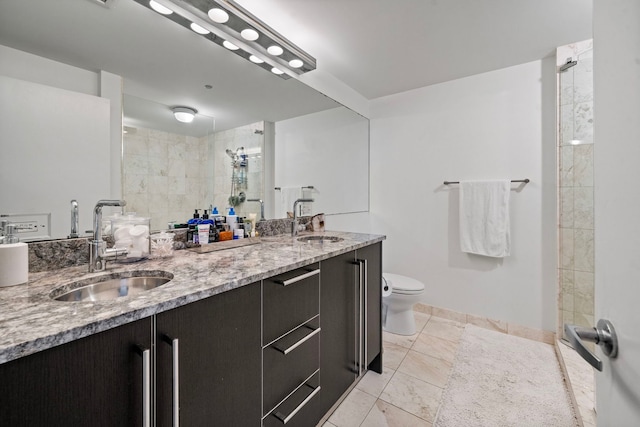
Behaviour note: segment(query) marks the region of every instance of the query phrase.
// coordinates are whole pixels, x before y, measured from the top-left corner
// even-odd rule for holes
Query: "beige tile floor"
[[[383,332],[384,355],[383,359],[384,371],[382,375],[369,371],[330,417],[323,427],[349,427],[353,426],[380,427],[432,426],[441,400],[441,396],[452,368],[455,356],[465,324],[455,321],[415,311],[417,333],[411,336],[401,336]],[[596,425],[588,423],[590,419],[585,421],[585,427]]]
[[[383,332],[384,346],[384,371],[382,375],[369,371],[325,423],[323,427],[339,427],[362,426],[372,427],[383,426],[397,427],[404,426],[432,426],[449,373],[452,367],[455,355],[464,327],[464,323],[415,312],[417,334],[410,336],[401,336]]]

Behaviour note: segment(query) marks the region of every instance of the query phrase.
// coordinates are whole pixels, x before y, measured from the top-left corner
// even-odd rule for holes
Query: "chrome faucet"
[[[78,203],[74,198],[71,202],[71,229],[68,238],[75,238],[79,237],[78,231],[79,227],[79,222]]]
[[[250,202],[259,202],[261,206],[260,208],[260,212],[261,218],[260,216],[260,221],[264,221],[265,220],[264,213],[264,201],[261,199],[248,199],[245,201]]]
[[[314,199],[308,198],[304,198],[302,199],[298,199],[294,202],[293,209],[293,215],[292,232],[292,236],[297,236],[298,232],[297,206],[300,203],[314,202]]]
[[[89,272],[102,271],[106,269],[106,263],[107,259],[115,259],[120,255],[127,255],[127,249],[121,248],[107,248],[106,243],[102,238],[102,207],[107,206],[120,206],[122,207],[126,205],[126,201],[122,200],[99,200],[94,208],[93,221],[93,238],[89,243]]]

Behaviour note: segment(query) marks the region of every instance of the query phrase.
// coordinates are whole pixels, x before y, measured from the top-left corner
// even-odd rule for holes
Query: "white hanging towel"
[[[509,210],[510,180],[496,180],[494,181],[460,181],[460,238],[461,250],[464,252],[493,257],[505,257],[510,255],[510,225]]]

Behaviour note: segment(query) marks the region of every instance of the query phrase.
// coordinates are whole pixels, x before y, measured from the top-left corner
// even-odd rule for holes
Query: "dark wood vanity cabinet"
[[[349,252],[344,254],[322,261],[321,290],[321,391],[320,396],[322,413],[326,413],[357,378],[357,345],[356,316],[357,298],[355,252]]]
[[[264,426],[281,425],[285,423],[289,426],[313,426],[325,415],[319,411],[319,397],[322,390],[319,386],[320,370],[320,279],[321,271],[318,262],[263,280],[263,396]]]
[[[377,244],[368,246],[361,248],[356,251],[356,261],[363,261],[362,265],[365,273],[364,284],[366,287],[366,311],[365,309],[366,320],[364,324],[364,355],[366,368],[374,371],[378,373],[382,373],[382,286],[382,242]]]
[[[324,414],[334,405],[356,380],[358,376],[370,369],[382,374],[381,276],[382,245],[378,243],[322,261],[321,266],[321,357],[320,382],[322,389],[320,395],[320,409]]]
[[[172,426],[178,405],[179,424],[185,426],[231,426],[243,427],[260,425],[261,405],[261,300],[260,283],[258,282],[229,291],[156,315],[156,427]],[[177,385],[174,380],[174,366],[178,369]],[[175,392],[178,397],[174,404]]]
[[[307,427],[317,424],[366,369],[382,372],[381,301],[381,247],[380,243],[340,255],[257,282],[21,358],[0,365],[0,425],[13,427],[124,426],[154,425],[160,427],[177,425],[190,426],[275,426],[282,425]]]
[[[130,323],[0,365],[0,425],[15,427],[35,427],[104,426],[143,426],[144,399],[152,396],[142,394],[146,381],[150,381],[151,366],[145,375],[143,367],[144,356],[151,356],[151,318]]]

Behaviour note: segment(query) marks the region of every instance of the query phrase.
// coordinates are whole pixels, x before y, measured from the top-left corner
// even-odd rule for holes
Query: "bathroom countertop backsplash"
[[[54,270],[63,268],[88,264],[89,253],[88,244],[90,237],[82,237],[78,238],[42,241],[28,243],[29,257],[29,272],[33,273]],[[256,229],[261,237],[269,237],[291,233],[292,219],[274,219],[256,222]],[[187,242],[187,229],[182,229],[169,230],[175,235],[173,246],[175,250],[186,249],[195,245]],[[311,216],[299,217],[299,223],[303,225],[310,224]],[[107,236],[106,239],[110,247],[113,243]]]
[[[386,237],[379,235],[326,231],[323,235],[340,237],[344,240],[333,242],[301,242],[287,234],[261,238],[259,244],[200,254],[190,250],[176,250],[171,258],[151,259],[133,263],[107,263],[107,272],[87,273],[87,239],[47,242],[55,243],[45,250],[38,244],[29,244],[31,267],[48,265],[42,259],[47,257],[66,258],[79,265],[36,272],[30,269],[28,284],[0,288],[0,364],[5,362],[186,304],[343,253],[382,241]],[[132,271],[158,271],[173,273],[173,279],[164,285],[133,296],[98,302],[61,302],[50,298],[51,291],[77,281],[107,274]],[[75,254],[84,253],[84,257]]]

